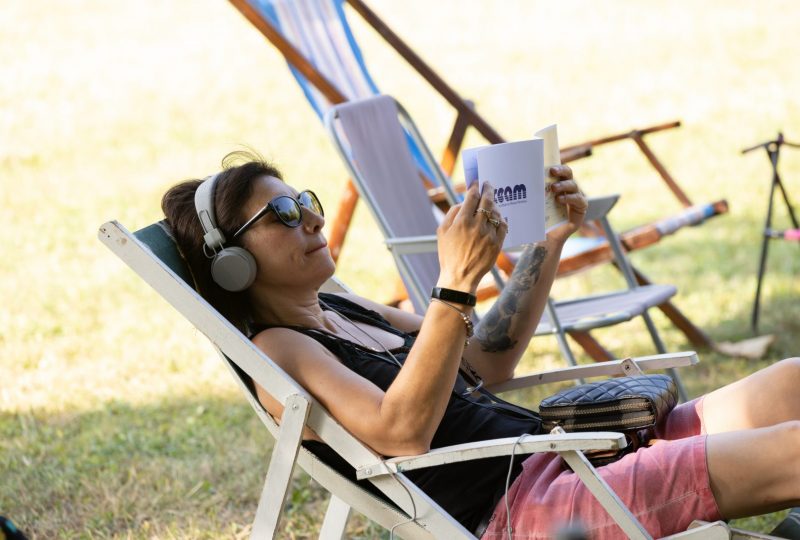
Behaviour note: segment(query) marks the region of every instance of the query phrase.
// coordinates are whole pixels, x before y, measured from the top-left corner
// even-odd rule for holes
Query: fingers
[[[573,174],[571,168],[566,165],[559,165],[551,167],[548,171],[549,176],[557,180],[568,180],[573,178]]]
[[[489,182],[485,182],[483,186],[480,201],[479,207],[484,208],[488,210],[494,210],[494,188]]]
[[[566,180],[559,180],[548,184],[548,189],[555,195],[572,193],[576,193],[580,191],[575,181],[571,179]]]
[[[465,215],[471,215],[475,213],[481,199],[481,195],[478,186],[479,182],[475,181],[468,189],[463,202],[461,206]]]
[[[574,211],[581,213],[585,213],[588,207],[588,202],[576,183],[571,177],[572,171],[563,171],[563,167],[552,167],[550,171],[564,176],[568,174],[569,178],[557,180],[549,184],[547,189],[553,193],[556,202],[567,205]]]
[[[501,246],[508,232],[508,224],[504,219],[500,218],[500,225],[495,228],[496,234],[498,238],[499,243]]]
[[[491,217],[499,217],[499,213],[496,209],[494,203],[494,189],[489,182],[485,182],[479,192],[478,186],[478,182],[474,182],[469,188],[463,203],[458,219],[470,221],[474,224]],[[478,213],[484,214],[478,217]]]
[[[557,202],[566,205],[570,210],[581,214],[585,214],[588,208],[588,202],[582,193],[577,193],[561,194],[556,197]]]
[[[449,208],[449,209],[442,221],[440,225],[441,228],[446,229],[450,227],[458,214],[462,204],[456,204]]]

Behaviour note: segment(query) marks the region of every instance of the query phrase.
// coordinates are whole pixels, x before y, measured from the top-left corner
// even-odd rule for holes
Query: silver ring
[[[500,226],[501,222],[499,219],[493,218],[487,218],[487,220],[490,224],[496,228],[497,228]]]

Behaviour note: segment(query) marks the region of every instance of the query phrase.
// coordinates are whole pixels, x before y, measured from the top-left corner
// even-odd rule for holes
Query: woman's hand
[[[484,184],[483,193],[479,193],[477,180],[467,191],[464,203],[451,207],[437,231],[440,274],[437,285],[466,292],[474,293],[480,280],[491,268],[500,252],[508,227],[501,217],[495,206],[493,197],[494,189],[488,182]]]
[[[583,224],[588,207],[586,196],[581,192],[573,178],[571,168],[565,165],[550,167],[549,175],[557,180],[549,185],[548,189],[554,194],[556,204],[566,205],[567,209],[568,220],[563,224],[553,229],[547,233],[547,239],[563,242]]]

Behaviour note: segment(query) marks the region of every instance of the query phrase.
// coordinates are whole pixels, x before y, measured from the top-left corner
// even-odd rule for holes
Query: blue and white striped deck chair
[[[436,283],[439,272],[435,231],[438,223],[433,212],[434,208],[421,184],[417,182],[415,166],[403,140],[404,134],[411,135],[434,169],[433,159],[413,121],[405,110],[391,96],[377,96],[334,106],[325,117],[326,128],[366,203],[379,225],[417,313],[425,313],[429,299],[429,292]],[[666,349],[647,310],[668,300],[677,293],[676,288],[670,285],[637,286],[628,261],[606,216],[618,196],[589,199],[592,218],[601,222],[617,256],[616,263],[624,272],[627,287],[622,290],[559,302],[551,301],[536,331],[537,335],[552,334],[557,338],[560,350],[570,365],[577,365],[566,338],[566,332],[583,332],[628,321],[635,317],[642,317],[658,352],[665,353]],[[456,195],[446,178],[440,175],[439,181],[452,204]],[[682,398],[688,398],[677,374],[672,372]],[[499,273],[495,273],[499,289],[503,286]]]
[[[343,8],[344,0],[245,0],[267,20],[326,77],[348,102],[380,94],[377,86],[368,71],[362,54],[347,22]],[[288,66],[315,112],[321,120],[333,104],[320,90],[305,77],[297,67],[289,62]],[[407,143],[418,167],[425,177],[434,181],[434,173],[422,158],[420,150],[411,138],[407,136]]]
[[[453,164],[467,126],[475,127],[490,143],[502,142],[500,135],[382,21],[360,0],[228,0],[280,50],[313,109],[321,118],[333,104],[377,95],[379,90],[368,70],[345,15],[343,6],[346,1],[402,55],[458,112],[447,149],[447,172]],[[727,204],[723,201],[694,206],[644,141],[646,135],[679,126],[679,121],[602,138],[562,149],[562,162],[590,155],[592,146],[630,139],[635,142],[681,203],[687,208],[678,214],[634,229],[620,235],[627,250],[644,248],[687,225],[697,225],[709,218],[727,211]],[[615,256],[610,246],[601,236],[572,237],[563,250],[559,273],[572,273],[596,264],[613,260]],[[351,185],[347,184],[329,238],[332,254],[337,258],[357,198]],[[668,302],[659,307],[696,347],[708,347],[711,343],[710,339],[673,305]],[[438,182],[436,173],[422,156],[420,149],[406,133],[406,143],[422,178],[441,194],[443,188]],[[608,354],[585,333],[580,343],[598,360]],[[644,284],[650,281],[636,270],[636,281]],[[505,260],[504,270],[510,270],[511,261]]]

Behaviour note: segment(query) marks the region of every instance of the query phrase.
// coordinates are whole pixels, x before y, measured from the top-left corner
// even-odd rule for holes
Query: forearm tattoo
[[[489,311],[480,322],[476,330],[476,336],[484,352],[501,352],[513,348],[518,341],[511,338],[511,330],[514,319],[518,313],[522,296],[538,282],[547,253],[546,247],[539,245],[535,245],[530,248],[524,250],[510,278],[498,299]]]

